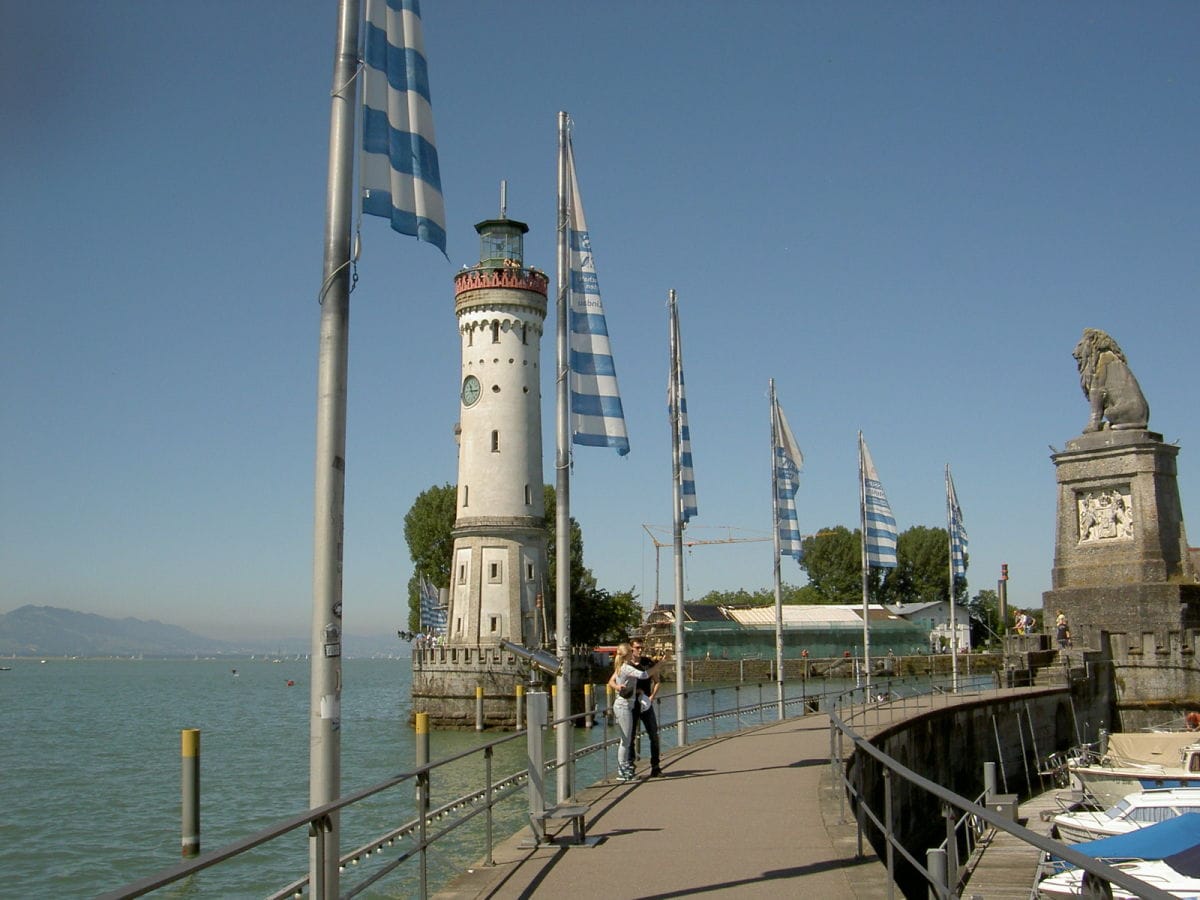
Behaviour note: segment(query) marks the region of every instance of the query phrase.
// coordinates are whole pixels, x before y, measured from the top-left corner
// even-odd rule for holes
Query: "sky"
[[[368,216],[351,300],[343,593],[347,633],[386,633],[406,625],[409,560],[402,519],[421,490],[456,481],[459,362],[452,276],[479,256],[474,223],[498,215],[500,180],[508,180],[508,216],[528,222],[525,262],[554,273],[557,112],[571,113],[577,167],[629,430],[631,453],[576,447],[570,509],[583,528],[586,561],[603,587],[673,602],[673,559],[642,526],[671,541],[670,433],[666,416],[667,291],[678,295],[699,513],[687,530],[685,596],[772,585],[771,542],[706,543],[771,534],[768,384],[771,378],[806,458],[796,502],[802,533],[858,524],[857,431],[863,431],[899,525],[945,527],[944,466],[951,465],[970,540],[969,592],[995,587],[1002,562],[1010,566],[1009,603],[1037,607],[1051,582],[1056,488],[1051,452],[1080,434],[1089,414],[1070,352],[1086,326],[1106,330],[1121,344],[1151,406],[1150,428],[1179,445],[1179,484],[1185,517],[1200,510],[1200,427],[1194,405],[1200,264],[1200,5],[1182,3],[590,2],[424,2],[423,19],[448,225],[448,257]],[[0,335],[0,613],[31,603],[170,622],[213,637],[306,635],[311,615],[317,346],[336,3],[215,0],[202,4],[65,0],[52,4],[5,3],[1,12],[0,254],[5,320]],[[554,384],[543,373],[544,478],[554,482]],[[803,570],[785,558],[783,580],[802,585]],[[543,372],[553,369],[553,340],[542,344]]]

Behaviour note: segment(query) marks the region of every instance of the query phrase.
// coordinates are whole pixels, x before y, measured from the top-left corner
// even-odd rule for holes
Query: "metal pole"
[[[415,786],[415,802],[419,825],[419,896],[423,898],[428,897],[428,865],[427,824],[430,799],[429,772],[425,771],[418,775]],[[417,768],[428,765],[430,761],[430,747],[429,716],[427,712],[415,713],[414,721],[415,741],[414,754]]]
[[[949,588],[949,619],[951,636],[950,641],[950,648],[952,656],[952,691],[957,693],[959,689],[958,660],[958,638],[956,618],[954,565],[954,532],[953,516],[950,499],[950,491],[951,477],[949,463],[945,469],[947,497],[947,513]]]
[[[679,340],[675,290],[671,288],[669,295],[670,390],[671,394],[670,410],[672,435],[673,512],[673,546],[675,558],[675,645],[677,742],[680,748],[687,745],[687,722],[684,659],[685,655],[683,559],[683,541],[680,428],[679,373],[678,344]]]
[[[863,646],[866,694],[870,696],[870,645],[869,622],[869,568],[867,549],[867,536],[865,480],[866,476],[863,457],[863,438],[861,430],[858,434],[859,445],[861,549],[861,567],[863,622]]]
[[[314,501],[314,547],[311,631],[310,754],[310,804],[313,808],[336,800],[340,792],[340,736],[343,522],[344,507],[351,226],[354,195],[353,178],[360,17],[358,0],[339,0],[337,33],[332,84],[326,215],[318,361]],[[330,813],[328,835],[310,841],[310,883],[314,898],[337,897],[340,815]]]
[[[484,689],[482,684],[477,684],[475,690],[475,729],[480,732],[484,730]]]
[[[570,480],[568,294],[569,287],[568,192],[567,154],[569,149],[568,114],[561,110],[558,115],[558,202],[556,307],[557,311],[556,468],[556,648],[561,667],[555,683],[557,690],[555,718],[561,720],[570,716],[570,681],[571,677],[570,634]],[[555,730],[557,766],[557,801],[562,804],[570,795],[570,771],[572,726],[569,721],[560,721]]]
[[[181,853],[183,858],[191,858],[199,855],[200,851],[200,729],[183,729],[181,733],[181,783],[182,805]]]
[[[770,458],[773,535],[773,546],[774,550],[773,563],[775,610],[775,649],[778,717],[781,721],[785,717],[784,701],[782,599],[780,521],[776,452],[776,448],[782,443],[778,431],[778,413],[774,378],[769,379],[770,414]]]

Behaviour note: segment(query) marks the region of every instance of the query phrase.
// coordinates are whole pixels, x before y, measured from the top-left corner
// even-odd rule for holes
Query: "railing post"
[[[926,857],[926,863],[930,878],[929,895],[930,900],[940,900],[947,896],[946,861],[946,852],[939,848],[932,848],[927,850]]]
[[[543,733],[548,720],[548,695],[543,691],[532,691],[527,696],[527,717],[528,796],[530,819],[535,843],[541,845],[544,841],[544,821],[541,816],[545,809],[544,778],[544,738]]]
[[[200,851],[200,729],[182,729],[181,736],[181,780],[182,810],[181,853],[183,858],[191,858],[199,855]]]
[[[891,900],[894,896],[895,876],[895,863],[893,825],[893,779],[891,770],[886,768],[883,772],[885,798],[885,807],[884,811],[885,823],[886,860],[888,876],[887,898]]]
[[[486,851],[485,864],[489,866],[494,865],[493,850],[493,776],[492,771],[494,747],[488,746],[485,750],[485,781],[486,813]]]
[[[954,808],[949,803],[943,803],[943,814],[946,824],[946,885],[948,891],[954,890],[957,886],[959,871],[959,859]]]
[[[415,804],[418,821],[419,857],[419,896],[424,900],[428,897],[427,817],[430,803],[429,788],[429,772],[425,771],[417,775]],[[415,742],[415,760],[418,768],[429,764],[430,758],[429,713],[419,711],[414,718]]]
[[[983,763],[983,776],[985,797],[990,797],[996,793],[996,788],[997,784],[996,777],[996,763],[993,761],[988,761]]]

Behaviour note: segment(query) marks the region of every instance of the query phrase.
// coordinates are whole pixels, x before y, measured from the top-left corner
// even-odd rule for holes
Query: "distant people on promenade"
[[[1068,621],[1063,610],[1059,609],[1055,620],[1056,634],[1057,641],[1060,649],[1067,649],[1070,644],[1070,635]]]
[[[1016,616],[1014,629],[1016,634],[1021,635],[1025,635],[1029,629],[1029,619],[1026,613],[1022,611],[1017,611]]]

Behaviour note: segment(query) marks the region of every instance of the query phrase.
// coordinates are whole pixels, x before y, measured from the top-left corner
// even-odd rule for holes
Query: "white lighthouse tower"
[[[455,277],[455,307],[461,346],[461,375],[457,501],[447,634],[448,646],[498,647],[501,638],[528,646],[538,641],[536,600],[546,576],[547,537],[543,501],[540,375],[540,346],[547,309],[547,276],[523,265],[523,235],[529,230],[524,223],[502,217],[475,225],[481,239],[480,263]]]
[[[531,647],[541,642],[537,601],[547,579],[547,533],[544,515],[541,426],[540,347],[547,310],[547,275],[523,263],[523,237],[528,225],[505,217],[503,199],[500,218],[477,223],[481,249],[479,262],[455,276],[455,306],[461,351],[458,438],[458,481],[446,637],[438,647],[413,648],[413,712],[428,712],[433,725],[450,726],[512,725],[515,712],[514,688],[522,681],[523,664],[500,646],[501,639]]]

